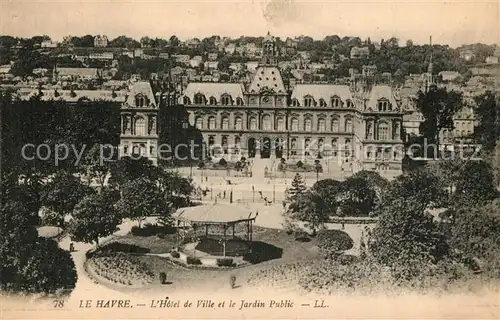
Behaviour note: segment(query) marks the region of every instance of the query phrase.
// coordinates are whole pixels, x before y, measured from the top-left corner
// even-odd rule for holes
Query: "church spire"
[[[428,67],[427,72],[425,75],[425,91],[427,92],[430,88],[431,86],[435,86],[434,76],[433,59],[433,57],[432,36],[430,36],[429,41],[430,50],[429,63]]]
[[[432,40],[432,36],[430,36],[430,61],[428,67],[428,72],[429,74],[433,74],[433,53]]]

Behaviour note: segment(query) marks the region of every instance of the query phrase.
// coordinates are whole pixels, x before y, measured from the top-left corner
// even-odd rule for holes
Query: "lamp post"
[[[273,203],[275,203],[275,181],[273,184]]]

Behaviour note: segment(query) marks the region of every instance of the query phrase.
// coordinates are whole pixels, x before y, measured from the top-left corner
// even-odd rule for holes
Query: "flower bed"
[[[312,266],[312,262],[308,261],[298,262],[288,264],[272,266],[264,269],[259,270],[249,276],[247,281],[249,285],[256,286],[287,287],[285,286],[297,286],[304,275],[309,273]]]
[[[154,279],[154,275],[143,262],[142,264],[139,259],[135,256],[119,252],[115,253],[108,253],[105,255],[94,255],[88,262],[89,271],[93,271],[96,275],[103,278],[112,283],[130,286],[142,286],[152,282]]]

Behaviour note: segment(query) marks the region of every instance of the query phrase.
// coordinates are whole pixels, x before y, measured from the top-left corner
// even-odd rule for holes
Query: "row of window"
[[[376,132],[373,131],[372,123],[368,123],[366,130],[366,138],[369,139],[382,140],[386,140],[386,141],[391,139],[390,132],[390,127],[388,123],[384,121],[379,121],[376,127]],[[398,139],[399,137],[399,130],[400,130],[398,125],[393,126],[393,137],[391,138]],[[376,134],[376,137],[374,137],[374,134]]]
[[[262,119],[262,127],[259,129],[257,123],[257,117],[249,117],[248,130],[259,130],[270,131],[273,130],[272,125],[271,117],[266,115]],[[326,120],[322,118],[317,120],[315,131],[324,132],[330,130],[333,132],[340,132],[340,122],[337,118],[332,120],[329,127],[327,128]],[[312,119],[308,118],[304,119],[303,128],[299,128],[299,121],[297,118],[293,117],[290,122],[291,126],[291,131],[296,131],[303,130],[307,132],[313,131],[313,124]],[[285,119],[281,117],[278,117],[276,123],[276,130],[281,131],[286,131]],[[207,129],[212,130],[218,129],[215,116],[210,116],[208,119],[208,125]],[[234,130],[244,130],[242,117],[236,117],[234,123]],[[353,132],[353,123],[352,119],[346,119],[344,123],[344,132]],[[222,117],[221,122],[220,129],[225,130],[229,130],[230,128],[229,117]],[[196,127],[199,129],[204,129],[203,118],[199,116],[196,120]]]
[[[207,100],[205,96],[202,94],[196,94],[194,97],[194,104],[199,105],[206,105],[208,101],[209,105],[217,105],[218,103],[216,98],[212,96]],[[222,105],[235,105],[240,106],[244,105],[244,101],[241,97],[237,97],[234,101],[231,96],[226,94],[221,96],[220,103]],[[183,103],[186,105],[190,105],[191,104],[191,100],[190,98],[185,96],[183,99]]]
[[[319,99],[318,103],[314,98],[310,97],[306,97],[303,102],[303,106],[308,107],[314,107],[319,105],[321,107],[328,107],[327,102],[323,99]],[[335,108],[339,108],[344,106],[344,102],[339,98],[337,97],[333,97],[330,102],[330,106]],[[298,99],[292,99],[292,106],[296,107],[301,106],[301,105]],[[351,100],[347,100],[346,103],[346,107],[349,108],[354,108],[354,104]]]
[[[325,139],[321,138],[317,139],[317,145],[311,145],[313,139],[309,138],[305,138],[303,146],[298,144],[299,138],[290,138],[290,149],[299,149],[303,147],[305,149],[309,149],[309,148],[322,150],[327,149],[333,150],[337,149],[339,145],[338,138],[333,138],[331,141],[331,145],[327,146],[325,144]],[[344,146],[343,144],[342,149],[347,150],[351,150],[352,148],[351,144],[353,140],[349,139],[345,139]],[[221,136],[221,144],[223,147],[229,145],[229,136]],[[234,136],[234,144],[238,149],[241,148],[241,138],[238,136]],[[282,147],[287,143],[283,140],[278,139],[272,144],[276,147]],[[215,144],[215,136],[209,136],[208,141],[208,145],[210,146]],[[250,142],[251,141],[247,142],[247,147],[250,148]]]
[[[239,106],[243,106],[244,102],[241,97],[237,97],[234,101],[230,95],[224,94],[226,95],[221,96],[220,103],[221,105],[230,106],[234,105]],[[202,94],[196,94],[194,97],[194,104],[199,105],[207,105],[207,101],[209,105],[217,105],[218,103],[217,99],[213,96],[208,99]],[[320,99],[318,104],[315,99],[311,97],[306,97],[303,102],[303,106],[308,107],[314,107],[318,105],[321,107],[328,107],[327,103],[324,99]],[[387,100],[383,99],[378,102],[378,111],[392,111],[392,106]],[[344,103],[339,97],[335,97],[331,99],[330,107],[339,108],[344,107]],[[352,100],[347,100],[345,104],[345,108],[354,108],[354,104]],[[188,97],[186,95],[183,99],[183,103],[186,105],[190,105],[192,100]],[[297,107],[302,106],[297,99],[292,99],[292,106]]]
[[[442,133],[442,137],[445,139],[451,139],[455,137],[464,137],[469,136],[473,134],[473,131],[471,130],[461,130],[455,129],[453,132],[445,129]]]

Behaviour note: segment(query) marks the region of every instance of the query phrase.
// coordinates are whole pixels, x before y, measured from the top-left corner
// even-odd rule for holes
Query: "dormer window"
[[[209,102],[210,105],[217,105],[217,101],[215,97],[210,97]]]
[[[312,97],[306,97],[304,100],[304,105],[307,107],[313,107],[315,105],[314,100]]]
[[[331,103],[332,107],[336,108],[341,107],[342,103],[341,104],[341,99],[338,97],[334,97],[331,99]]]
[[[189,98],[190,97],[185,96],[183,99],[183,103],[186,105],[192,104],[191,103],[191,102]]]
[[[236,99],[236,105],[238,106],[242,106],[243,104],[243,99],[239,97],[237,98]]]
[[[140,95],[138,95],[137,97],[136,95],[135,101],[136,107],[143,107],[147,105],[147,100],[144,96]]]
[[[327,105],[326,101],[324,99],[320,99],[319,102],[319,106],[322,107],[326,107]]]
[[[230,95],[223,95],[221,99],[222,105],[226,105],[227,106],[232,105],[232,99]]]
[[[297,99],[293,99],[292,102],[292,106],[296,107],[299,106],[299,103]]]
[[[378,101],[378,110],[381,111],[390,111],[391,109],[390,104],[388,100],[383,99]]]
[[[204,105],[206,103],[205,96],[202,94],[196,94],[194,97],[194,103],[197,105]]]

